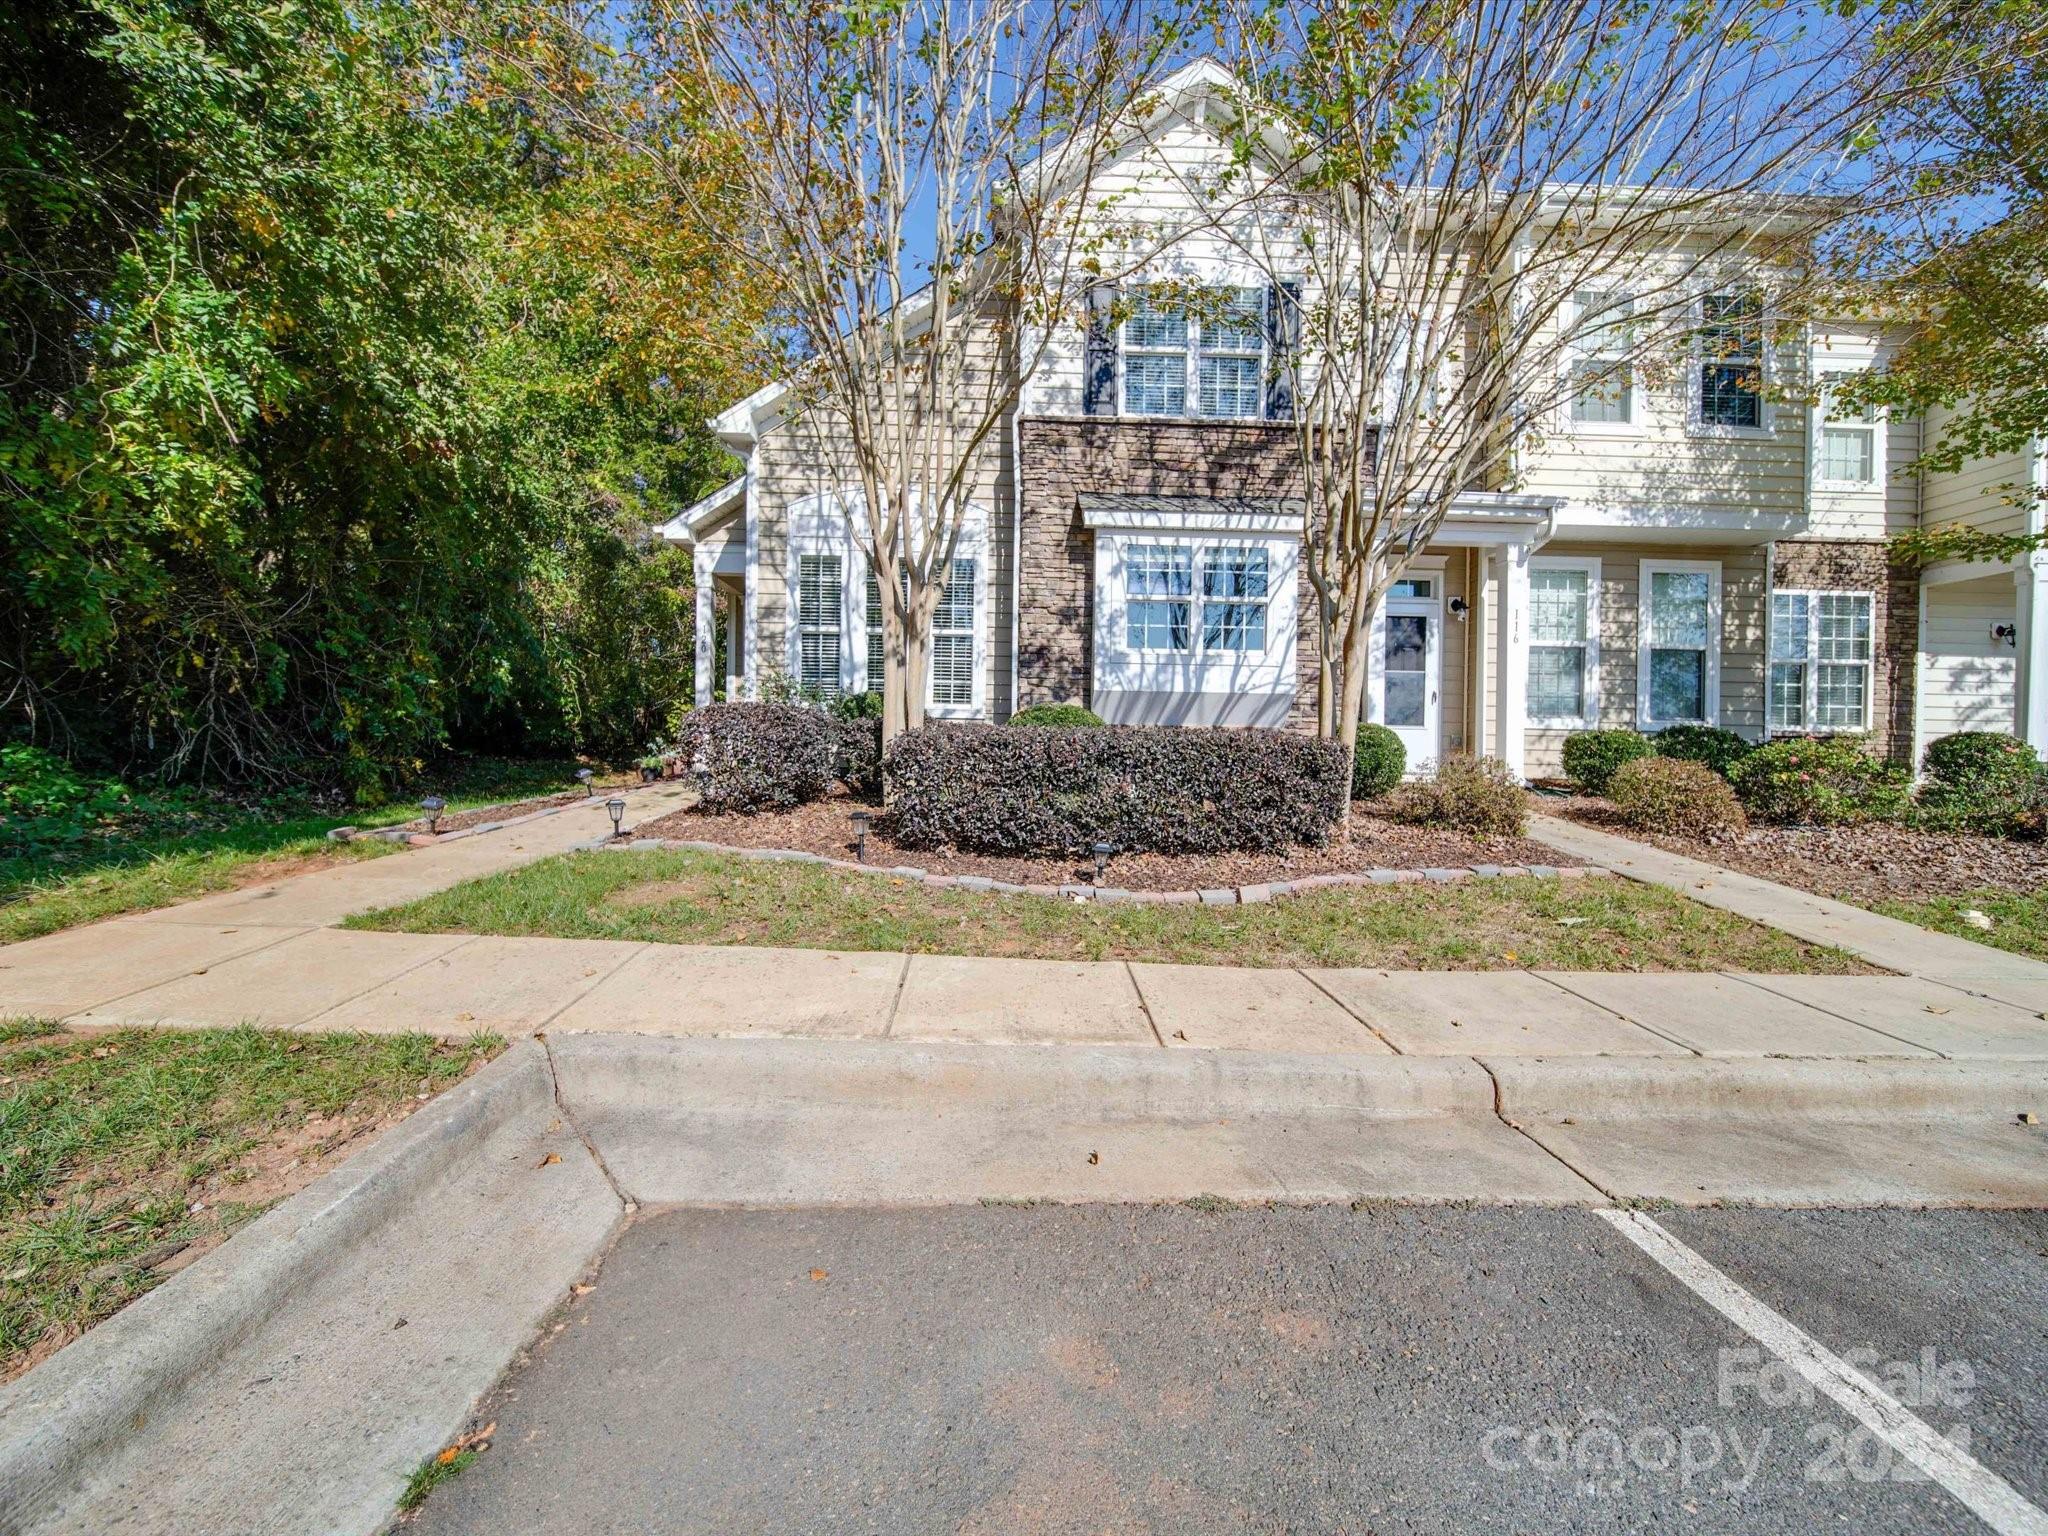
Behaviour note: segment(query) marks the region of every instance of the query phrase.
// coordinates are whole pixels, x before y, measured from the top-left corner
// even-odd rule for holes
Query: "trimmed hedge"
[[[1921,820],[1927,825],[1997,836],[2041,834],[2048,807],[2048,774],[2033,747],[2008,733],[1975,731],[1949,734],[1930,743],[1921,759],[1925,780],[1918,797]]]
[[[884,759],[896,836],[905,846],[1023,855],[1078,853],[1103,840],[1123,850],[1180,853],[1278,850],[1298,843],[1323,844],[1340,821],[1346,805],[1346,757],[1340,745],[1301,734],[1269,730],[1119,726],[1025,729],[962,724],[930,726],[903,733],[891,743]]]
[[[834,751],[833,774],[853,792],[864,797],[879,798],[883,790],[881,721],[879,717],[860,716],[830,720],[832,745]]]
[[[1387,794],[1400,783],[1406,767],[1405,748],[1398,734],[1386,725],[1367,723],[1359,726],[1353,765],[1351,795],[1354,800],[1371,800]]]
[[[1707,763],[1658,756],[1633,760],[1622,765],[1609,781],[1608,797],[1623,823],[1637,830],[1707,839],[1741,830],[1747,825],[1745,813],[1731,786]]]
[[[1576,732],[1568,736],[1562,749],[1562,764],[1565,775],[1590,794],[1604,794],[1614,772],[1626,762],[1653,755],[1656,750],[1643,735],[1631,729],[1607,729]]]
[[[1731,782],[1746,811],[1753,819],[1780,824],[1837,825],[1900,819],[1910,807],[1909,776],[1904,768],[1872,756],[1857,737],[1784,738],[1753,749],[1731,771]]]
[[[1106,723],[1092,711],[1082,705],[1070,703],[1054,703],[1029,706],[1013,714],[1007,722],[1011,726],[1066,728],[1084,728],[1101,727]]]
[[[1404,786],[1387,807],[1387,813],[1396,821],[1483,836],[1520,836],[1526,828],[1527,804],[1521,785],[1511,771],[1496,759],[1454,755],[1443,760],[1433,779]]]
[[[842,737],[872,729],[879,747],[879,723],[839,721],[817,709],[791,704],[741,702],[706,705],[684,717],[675,750],[692,773],[700,761],[709,773],[702,806],[711,812],[746,812],[789,808],[822,797],[839,774]]]
[[[1725,780],[1733,766],[1752,750],[1753,745],[1733,730],[1705,725],[1674,725],[1656,733],[1649,740],[1653,752],[1661,758],[1702,764]]]

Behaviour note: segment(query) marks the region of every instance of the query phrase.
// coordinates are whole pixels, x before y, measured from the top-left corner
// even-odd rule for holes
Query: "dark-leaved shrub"
[[[1744,829],[1747,818],[1730,784],[1710,766],[1700,762],[1655,756],[1626,762],[1610,779],[1607,796],[1623,824],[1640,831],[1708,839]]]
[[[702,807],[712,812],[747,812],[789,808],[824,796],[837,774],[839,732],[868,722],[841,722],[817,709],[783,703],[739,702],[705,705],[683,718],[676,752],[694,774],[700,766],[708,772]]]
[[[1387,812],[1396,821],[1481,836],[1518,836],[1525,830],[1527,810],[1524,792],[1512,772],[1496,759],[1456,755],[1444,758],[1432,779],[1406,785],[1388,801]]]
[[[1062,728],[1082,728],[1103,726],[1105,722],[1091,710],[1082,705],[1071,703],[1051,703],[1028,706],[1012,715],[1007,723],[1014,726]]]
[[[830,723],[834,758],[832,772],[852,793],[865,798],[878,798],[883,790],[881,721],[879,717],[834,718]]]
[[[1346,762],[1341,745],[1296,733],[1268,730],[1117,726],[1015,730],[982,725],[941,725],[905,732],[889,744],[885,764],[897,840],[908,846],[1025,855],[1074,853],[1103,840],[1123,850],[1192,853],[1275,849],[1326,842],[1346,807]]]
[[[1910,804],[1908,773],[1901,767],[1873,756],[1858,737],[1803,737],[1777,740],[1754,749],[1731,769],[1730,780],[1745,810],[1752,819],[1775,824],[1838,825],[1900,819]]]
[[[1752,744],[1734,731],[1726,728],[1694,724],[1684,724],[1666,727],[1650,738],[1651,748],[1658,757],[1701,764],[1725,779],[1734,765],[1752,750]]]
[[[1371,800],[1387,794],[1400,783],[1406,767],[1405,749],[1398,734],[1386,725],[1367,723],[1359,726],[1353,766],[1351,795],[1354,800]]]
[[[2048,808],[2048,775],[2034,749],[2016,737],[2002,732],[1971,731],[1948,734],[1930,743],[1922,757],[1924,781],[1918,797],[1919,818],[1925,825],[1997,836],[2040,835]]]
[[[1625,762],[1652,755],[1655,750],[1644,735],[1629,729],[1607,729],[1574,732],[1564,741],[1562,764],[1565,774],[1589,794],[1604,794],[1614,772]]]

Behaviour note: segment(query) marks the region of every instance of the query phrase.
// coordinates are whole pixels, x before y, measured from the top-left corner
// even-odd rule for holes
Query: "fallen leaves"
[[[449,1465],[466,1452],[480,1452],[489,1448],[490,1440],[495,1433],[497,1423],[493,1421],[480,1429],[466,1433],[440,1452],[435,1459],[438,1465]]]
[[[821,1268],[812,1268],[809,1273],[810,1280],[815,1283],[821,1283],[829,1279],[829,1272]]]
[[[561,1158],[559,1154],[554,1152],[549,1152],[534,1166],[538,1169],[560,1164]]]

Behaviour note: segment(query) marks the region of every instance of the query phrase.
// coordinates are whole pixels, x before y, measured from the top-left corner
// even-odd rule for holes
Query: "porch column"
[[[695,614],[695,648],[693,688],[695,704],[700,707],[713,702],[715,682],[713,671],[717,664],[714,627],[715,621],[713,593],[714,577],[703,561],[701,547],[692,547]]]
[[[1529,555],[1527,545],[1503,545],[1493,554],[1497,595],[1495,675],[1494,754],[1518,779],[1524,778],[1526,702],[1526,641],[1529,599]]]
[[[2015,733],[2042,754],[2048,755],[2048,549],[2032,551],[2016,569],[2016,710]]]

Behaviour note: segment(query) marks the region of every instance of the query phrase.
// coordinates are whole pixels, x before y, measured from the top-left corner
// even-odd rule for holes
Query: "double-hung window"
[[[1825,486],[1843,489],[1871,489],[1877,485],[1880,471],[1881,418],[1875,409],[1867,405],[1851,409],[1832,399],[1838,374],[1823,381],[1817,451],[1816,480]]]
[[[1716,562],[1655,562],[1645,560],[1641,567],[1638,675],[1638,713],[1646,730],[1681,723],[1715,724],[1718,713],[1720,629],[1720,568]]]
[[[885,671],[885,635],[880,586],[874,571],[870,568],[867,574],[864,595],[866,627],[866,686],[868,691],[877,693],[882,690]]]
[[[974,700],[974,634],[976,561],[957,557],[952,562],[943,593],[934,611],[930,633],[931,673],[930,703],[935,706],[970,706]]]
[[[1532,561],[1530,576],[1530,644],[1528,656],[1527,708],[1531,723],[1547,726],[1586,727],[1597,720],[1599,565],[1598,561]]]
[[[836,554],[801,554],[798,558],[797,622],[798,636],[798,684],[805,691],[835,696],[841,689],[841,633],[844,602],[842,557]]]
[[[1268,646],[1271,556],[1263,545],[1142,543],[1129,546],[1124,555],[1126,645],[1134,652],[1197,654],[1265,652]]]
[[[1267,549],[1255,546],[1218,547],[1206,549],[1202,563],[1202,644],[1204,651],[1263,652],[1266,647],[1269,566]]]
[[[1634,390],[1627,359],[1630,302],[1626,295],[1598,289],[1577,292],[1571,306],[1571,339],[1570,344],[1571,420],[1574,426],[1627,426],[1633,422]]]
[[[1874,593],[1783,591],[1773,594],[1769,689],[1770,728],[1778,733],[1860,731],[1869,727],[1873,641]]]
[[[1132,545],[1125,558],[1127,643],[1133,651],[1189,652],[1191,648],[1193,551],[1185,545]]]
[[[1763,428],[1764,337],[1762,303],[1755,293],[1708,294],[1701,300],[1701,323],[1694,337],[1695,421],[1702,427],[1726,430],[1755,430]]]
[[[1126,415],[1233,419],[1258,418],[1264,414],[1267,377],[1266,294],[1261,288],[1228,288],[1209,295],[1195,312],[1148,291],[1140,293],[1123,325],[1123,386]]]

